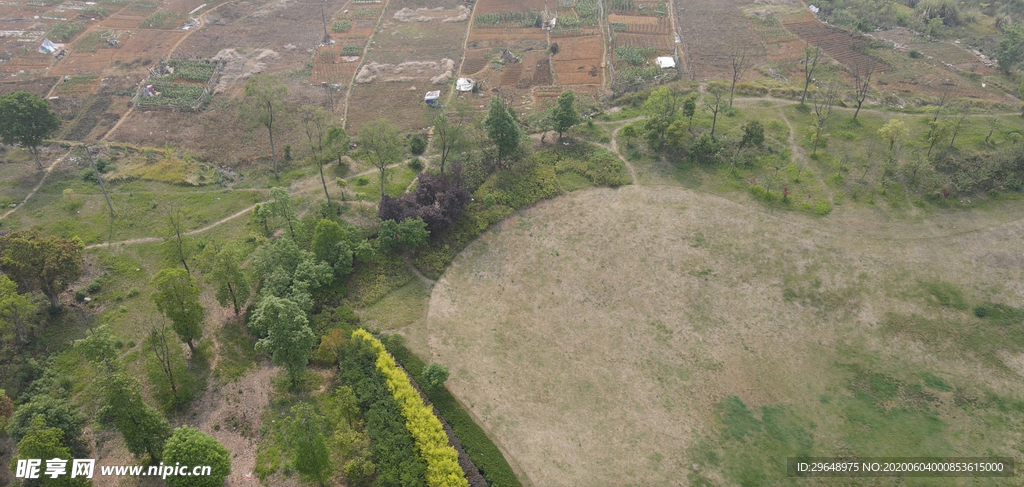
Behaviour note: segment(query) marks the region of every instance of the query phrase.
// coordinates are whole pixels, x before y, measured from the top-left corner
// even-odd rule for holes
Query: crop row
[[[189,81],[207,81],[213,76],[217,69],[217,64],[213,62],[204,60],[171,60],[167,64],[175,69],[173,75],[174,79],[181,79]]]
[[[533,10],[525,12],[519,11],[496,12],[479,14],[474,17],[474,24],[482,26],[487,25],[495,25],[512,23],[519,24],[525,27],[539,26],[538,22],[542,20],[541,14]]]
[[[448,437],[432,409],[425,404],[405,373],[386,350],[382,343],[363,329],[353,331],[353,340],[362,339],[378,354],[376,368],[385,376],[388,387],[397,402],[406,421],[406,425],[415,441],[417,451],[426,464],[426,478],[428,487],[468,487],[468,483],[458,462],[458,454],[448,443]]]
[[[206,92],[205,86],[199,84],[175,83],[170,76],[151,77],[150,83],[158,94],[154,96],[143,96],[139,98],[137,104],[142,107],[167,107],[190,108],[194,106]]]

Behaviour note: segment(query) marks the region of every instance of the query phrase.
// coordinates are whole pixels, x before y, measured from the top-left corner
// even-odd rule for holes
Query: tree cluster
[[[392,220],[396,222],[419,218],[424,222],[431,235],[438,235],[446,231],[462,214],[465,207],[470,200],[469,192],[453,183],[447,175],[439,174],[421,173],[418,177],[417,189],[412,193],[408,193],[397,199],[386,196],[381,200],[378,209],[378,217],[383,221]]]

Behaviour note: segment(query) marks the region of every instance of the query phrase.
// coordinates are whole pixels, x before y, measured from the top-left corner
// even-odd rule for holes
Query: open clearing
[[[426,321],[403,329],[421,357],[450,366],[449,388],[472,411],[516,466],[525,483],[541,486],[616,485],[765,485],[785,482],[784,457],[798,454],[879,456],[974,455],[990,454],[1020,457],[1024,387],[1019,325],[994,325],[969,310],[985,302],[1024,306],[1024,249],[1016,244],[1024,233],[1020,208],[988,212],[935,213],[894,219],[848,207],[823,220],[787,213],[775,214],[683,188],[630,186],[618,190],[596,189],[561,197],[512,216],[467,247],[434,287]],[[967,485],[967,479],[906,479],[902,485]],[[1006,485],[1005,479],[983,479],[981,485]]]

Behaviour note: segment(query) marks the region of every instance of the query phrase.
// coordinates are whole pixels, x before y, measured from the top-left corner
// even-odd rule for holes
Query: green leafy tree
[[[205,310],[199,300],[201,291],[195,278],[180,269],[163,269],[153,278],[152,283],[157,290],[151,297],[161,313],[171,320],[173,329],[182,341],[188,345],[191,353],[195,354],[194,340],[201,338],[203,333],[202,324]]]
[[[694,117],[696,110],[696,102],[697,98],[696,94],[692,94],[684,100],[682,110],[683,116],[687,118],[688,122],[687,127],[689,131],[692,126],[692,118]]]
[[[337,125],[332,125],[328,127],[327,134],[325,141],[326,146],[324,151],[332,158],[336,158],[338,164],[340,168],[343,162],[341,158],[349,152],[350,144],[350,138],[344,129]]]
[[[317,259],[333,267],[335,279],[339,280],[349,275],[353,268],[353,256],[352,243],[340,224],[334,221],[325,219],[319,221],[314,232],[312,244],[312,250]]]
[[[434,134],[433,144],[438,149],[440,156],[440,172],[444,175],[445,164],[454,152],[460,152],[465,150],[467,146],[467,140],[465,130],[461,122],[461,116],[458,123],[454,123],[446,114],[442,113],[433,120]]]
[[[269,207],[272,215],[284,219],[288,226],[290,235],[294,240],[295,236],[293,221],[296,217],[296,213],[294,207],[294,202],[289,195],[286,189],[279,187],[275,187],[270,190],[271,201]]]
[[[429,236],[429,232],[426,228],[425,222],[420,218],[408,219],[396,223],[394,220],[386,220],[381,222],[378,233],[378,244],[381,249],[386,250],[390,250],[400,246],[410,249],[416,248],[426,243]]]
[[[140,393],[141,385],[137,379],[123,372],[115,372],[101,381],[105,404],[100,411],[100,417],[110,420],[123,435],[128,451],[138,457],[148,453],[153,463],[161,461],[165,442],[171,435],[171,426],[161,413],[144,402]]]
[[[0,389],[0,436],[5,435],[6,433],[8,421],[14,412],[13,400],[7,395],[5,389]]]
[[[1024,28],[1020,27],[1011,27],[1003,31],[1001,39],[996,50],[996,55],[999,67],[1003,72],[1008,74],[1024,60]]]
[[[11,471],[15,471],[19,459],[29,460],[34,459],[43,461],[39,473],[41,478],[33,479],[25,479],[21,485],[25,487],[47,486],[64,487],[75,487],[92,485],[91,481],[80,476],[74,478],[70,477],[73,456],[71,450],[63,444],[62,440],[64,433],[60,428],[48,426],[43,416],[37,415],[32,418],[29,426],[24,435],[17,444],[18,455],[12,459],[10,465]],[[54,478],[45,475],[45,460],[56,459],[66,460],[66,474]]]
[[[575,94],[573,91],[565,91],[559,95],[556,106],[554,108],[551,116],[553,129],[558,133],[559,140],[561,140],[564,133],[580,122],[580,118],[574,106]]]
[[[447,380],[449,376],[449,371],[446,366],[436,363],[432,363],[423,369],[422,374],[425,380],[427,389],[438,390],[444,387],[444,384]]]
[[[648,97],[643,106],[644,111],[651,115],[645,123],[649,145],[656,149],[660,149],[666,145],[666,133],[669,127],[674,123],[685,100],[683,94],[677,89],[664,86],[653,91]]]
[[[286,113],[284,100],[288,93],[287,89],[283,83],[274,75],[265,74],[251,77],[245,83],[243,100],[237,116],[252,128],[260,126],[264,127],[268,130],[268,134],[275,177],[279,179],[279,171],[274,142],[274,130],[282,127],[286,120]]]
[[[947,120],[946,119],[929,122],[929,132],[925,135],[929,143],[929,148],[926,155],[929,158],[935,145],[941,140],[946,138],[951,132],[954,126]]]
[[[253,206],[252,222],[262,228],[264,237],[271,237],[270,225],[269,227],[270,219],[274,216],[273,211],[273,207],[271,203],[268,202],[264,203],[258,203]]]
[[[497,157],[499,165],[504,165],[504,161],[515,154],[519,147],[521,136],[521,131],[513,115],[500,97],[492,97],[489,103],[488,114],[484,120],[484,124],[488,138],[494,143],[497,150]]]
[[[379,171],[380,183],[380,194],[382,199],[385,193],[385,184],[388,167],[400,161],[404,155],[404,144],[397,128],[389,121],[385,119],[377,119],[366,124],[359,129],[359,135],[360,151],[367,160]]]
[[[625,138],[627,147],[631,147],[635,138],[639,135],[634,124],[624,126],[621,130],[621,135]]]
[[[291,416],[285,425],[287,435],[294,452],[294,463],[296,471],[307,480],[324,486],[331,474],[333,466],[324,433],[328,426],[324,417],[317,413],[312,405],[307,403],[303,403],[291,407]]]
[[[10,145],[18,144],[29,149],[33,155],[39,169],[43,169],[40,161],[38,149],[45,139],[53,135],[60,127],[60,119],[54,112],[49,102],[44,99],[25,91],[16,91],[0,96],[0,142]]]
[[[55,308],[61,306],[59,297],[66,287],[78,279],[83,273],[81,253],[85,246],[78,237],[66,238],[55,236],[44,237],[36,230],[26,232],[13,232],[0,237],[0,269],[19,285],[27,289],[39,289],[49,298],[50,304]]]
[[[737,155],[745,146],[761,146],[764,142],[765,138],[763,125],[758,120],[751,120],[743,125],[742,128],[743,134],[737,151]]]
[[[29,296],[17,293],[17,285],[5,275],[0,275],[0,340],[5,341],[13,339],[22,344],[27,344],[29,340],[29,334],[35,327],[34,316],[36,309]]]
[[[86,338],[74,341],[74,348],[91,363],[100,367],[103,373],[111,373],[118,370],[120,366],[119,359],[119,355],[114,338],[112,337],[106,324],[102,324],[92,329],[86,331]]]
[[[165,464],[170,465],[211,466],[211,473],[207,476],[170,476],[164,481],[171,487],[221,487],[231,471],[230,452],[217,440],[195,428],[184,426],[175,429],[173,433],[166,443],[163,454]]]
[[[909,134],[909,132],[902,120],[896,119],[892,119],[877,131],[886,148],[886,159],[888,163],[895,162],[899,157],[903,142]]]
[[[298,379],[305,369],[311,349],[316,341],[316,337],[309,325],[305,312],[292,300],[269,295],[262,297],[252,316],[250,325],[258,334],[266,336],[256,343],[257,350],[271,354],[274,363],[286,368],[293,389],[297,387]]]
[[[27,435],[35,417],[41,417],[45,425],[58,429],[60,433],[59,443],[65,446],[78,458],[82,458],[90,452],[88,446],[82,437],[82,431],[86,418],[78,407],[70,403],[67,399],[46,394],[33,396],[30,401],[19,406],[11,417],[8,423],[7,431],[11,438],[19,442]]]
[[[297,304],[307,313],[311,312],[314,304],[311,294],[333,283],[334,270],[331,266],[318,260],[312,252],[301,250],[291,239],[283,238],[270,244],[264,245],[257,249],[253,261],[253,269],[256,275],[262,276],[261,296],[271,295],[289,299]]]
[[[239,315],[242,305],[248,300],[251,291],[249,281],[241,266],[243,258],[243,251],[235,245],[226,245],[217,252],[213,259],[210,274],[211,279],[217,287],[215,297],[222,306],[232,305],[235,315]]]

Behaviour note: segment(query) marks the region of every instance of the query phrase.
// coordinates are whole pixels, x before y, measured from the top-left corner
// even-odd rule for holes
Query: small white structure
[[[475,83],[473,79],[469,78],[458,78],[456,85],[456,90],[462,92],[468,92],[473,90]]]
[[[55,52],[59,49],[59,46],[51,41],[46,37],[39,48],[39,52],[46,54],[51,54]]]
[[[439,90],[435,91],[430,91],[426,93],[425,98],[425,102],[428,106],[435,107],[440,97],[440,91]]]
[[[677,67],[675,61],[672,57],[667,56],[659,57],[656,60],[659,67],[663,69],[669,69]]]
[[[814,5],[811,5],[808,7],[811,12],[816,14],[820,12],[820,8]]]

